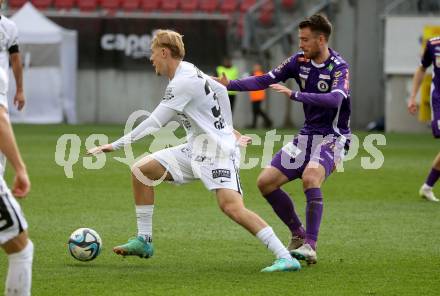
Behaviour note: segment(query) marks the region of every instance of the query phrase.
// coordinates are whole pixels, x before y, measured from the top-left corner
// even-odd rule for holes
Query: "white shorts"
[[[28,225],[20,206],[16,200],[12,195],[6,184],[0,175],[0,245],[2,245],[8,241],[12,239],[28,228]]]
[[[161,163],[171,175],[173,179],[172,183],[179,184],[183,184],[200,179],[208,190],[213,190],[223,188],[234,190],[242,194],[242,190],[239,175],[239,154],[223,160],[213,160],[207,157],[192,155],[190,147],[187,143],[178,146],[161,150],[154,153],[149,156]]]
[[[8,105],[7,96],[4,94],[0,93],[0,106],[4,106],[8,111]]]

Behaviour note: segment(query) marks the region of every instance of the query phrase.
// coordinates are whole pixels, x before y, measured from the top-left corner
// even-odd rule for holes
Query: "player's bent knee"
[[[277,183],[271,178],[267,176],[262,176],[260,175],[257,180],[257,186],[262,194],[265,195],[270,193],[275,190],[279,187]]]
[[[161,170],[160,169],[162,168],[160,164],[156,163],[157,162],[155,159],[148,157],[145,158],[135,163],[131,168],[132,176],[136,177],[140,174],[152,180],[156,180],[160,178],[162,176],[157,176],[158,174]]]
[[[314,175],[310,174],[304,174],[302,178],[303,184],[304,189],[315,188],[320,187],[320,178]]]
[[[23,231],[17,236],[8,241],[4,244],[3,243],[2,247],[5,251],[7,254],[11,254],[19,252],[25,248],[28,243],[29,239],[28,238],[27,231]]]

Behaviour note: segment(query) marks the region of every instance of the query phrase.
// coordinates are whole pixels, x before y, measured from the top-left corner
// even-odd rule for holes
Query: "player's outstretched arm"
[[[413,115],[417,112],[417,108],[416,97],[419,90],[425,74],[426,70],[422,65],[420,65],[414,74],[412,82],[412,88],[410,96],[408,100],[408,109],[409,113]]]
[[[11,164],[15,171],[15,175],[14,182],[12,188],[12,193],[18,198],[24,197],[29,193],[31,185],[28,175],[26,167],[22,159],[16,143],[16,142],[6,109],[0,106],[0,150],[6,157]]]
[[[298,92],[293,93],[290,89],[282,85],[278,84],[272,84],[270,87],[280,93],[284,94],[292,100],[300,102],[311,105],[328,108],[337,108],[341,103],[344,98],[344,96],[339,90],[333,91],[329,93],[321,93],[323,94],[313,93]]]
[[[229,83],[229,79],[227,78],[225,73],[223,72],[222,71],[222,75],[218,77],[211,76],[211,78],[224,86],[227,87]]]
[[[125,135],[111,144],[107,144],[92,148],[87,151],[87,154],[94,155],[104,152],[104,153],[109,152],[120,149],[127,145],[135,142],[140,139],[157,131],[174,117],[176,113],[176,111],[162,104],[159,104],[149,117],[142,122],[133,130],[129,133]]]
[[[16,92],[13,103],[17,108],[18,110],[22,110],[25,104],[25,99],[23,85],[23,75],[22,64],[20,54],[21,53],[17,52],[10,55],[11,63],[14,76],[16,83]]]
[[[233,132],[237,142],[240,147],[246,147],[252,143],[252,138],[248,136],[242,135],[241,133],[234,129]]]

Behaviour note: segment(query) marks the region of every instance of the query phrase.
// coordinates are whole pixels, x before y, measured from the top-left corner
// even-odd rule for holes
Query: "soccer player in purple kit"
[[[414,74],[411,94],[408,103],[408,111],[413,115],[417,112],[416,96],[421,84],[427,68],[433,63],[433,77],[431,87],[431,124],[433,136],[436,138],[440,138],[440,36],[428,39],[421,61],[421,63]],[[433,187],[440,177],[440,152],[435,158],[430,172],[425,182],[419,190],[419,195],[429,201],[437,202],[439,201],[434,194],[432,190]]]
[[[262,170],[257,182],[260,191],[278,216],[288,227],[293,235],[288,248],[294,257],[305,261],[309,264],[317,263],[316,245],[323,211],[323,196],[320,188],[325,179],[330,175],[347,150],[350,137],[349,119],[350,115],[349,78],[348,65],[338,53],[328,47],[328,40],[333,27],[326,17],[317,14],[305,19],[299,25],[299,46],[301,51],[287,59],[279,66],[262,76],[255,76],[242,79],[229,81],[224,77],[218,78],[229,90],[246,91],[265,89],[269,87],[288,96],[295,101],[302,102],[305,115],[305,122],[303,127],[295,138],[275,154],[269,167]],[[293,202],[289,195],[281,189],[282,185],[298,178],[302,179],[303,187],[307,202],[306,207],[306,229],[304,229],[300,220],[295,211]],[[290,78],[294,78],[301,90],[294,92],[276,82],[285,81]]]

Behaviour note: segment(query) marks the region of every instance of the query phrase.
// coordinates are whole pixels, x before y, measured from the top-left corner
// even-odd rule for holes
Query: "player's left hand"
[[[242,135],[238,138],[238,140],[237,141],[239,145],[239,146],[244,148],[251,144],[252,142],[252,138],[248,136]]]
[[[292,94],[292,91],[288,88],[286,86],[279,84],[271,84],[270,87],[271,88],[279,93],[283,93],[284,94],[288,97],[290,98]]]
[[[105,153],[114,151],[114,150],[111,144],[106,144],[104,145],[103,145],[89,149],[87,151],[87,155],[96,155],[104,152]]]
[[[13,195],[17,198],[22,198],[26,197],[30,190],[31,184],[27,173],[24,169],[24,171],[17,172],[15,176],[13,185],[12,190]]]
[[[415,99],[410,99],[408,102],[408,107],[407,105],[408,110],[411,115],[415,115],[416,113],[418,108],[416,103]]]
[[[13,103],[17,108],[20,112],[22,110],[25,104],[25,99],[24,92],[22,91],[17,91],[15,96],[14,99]]]

